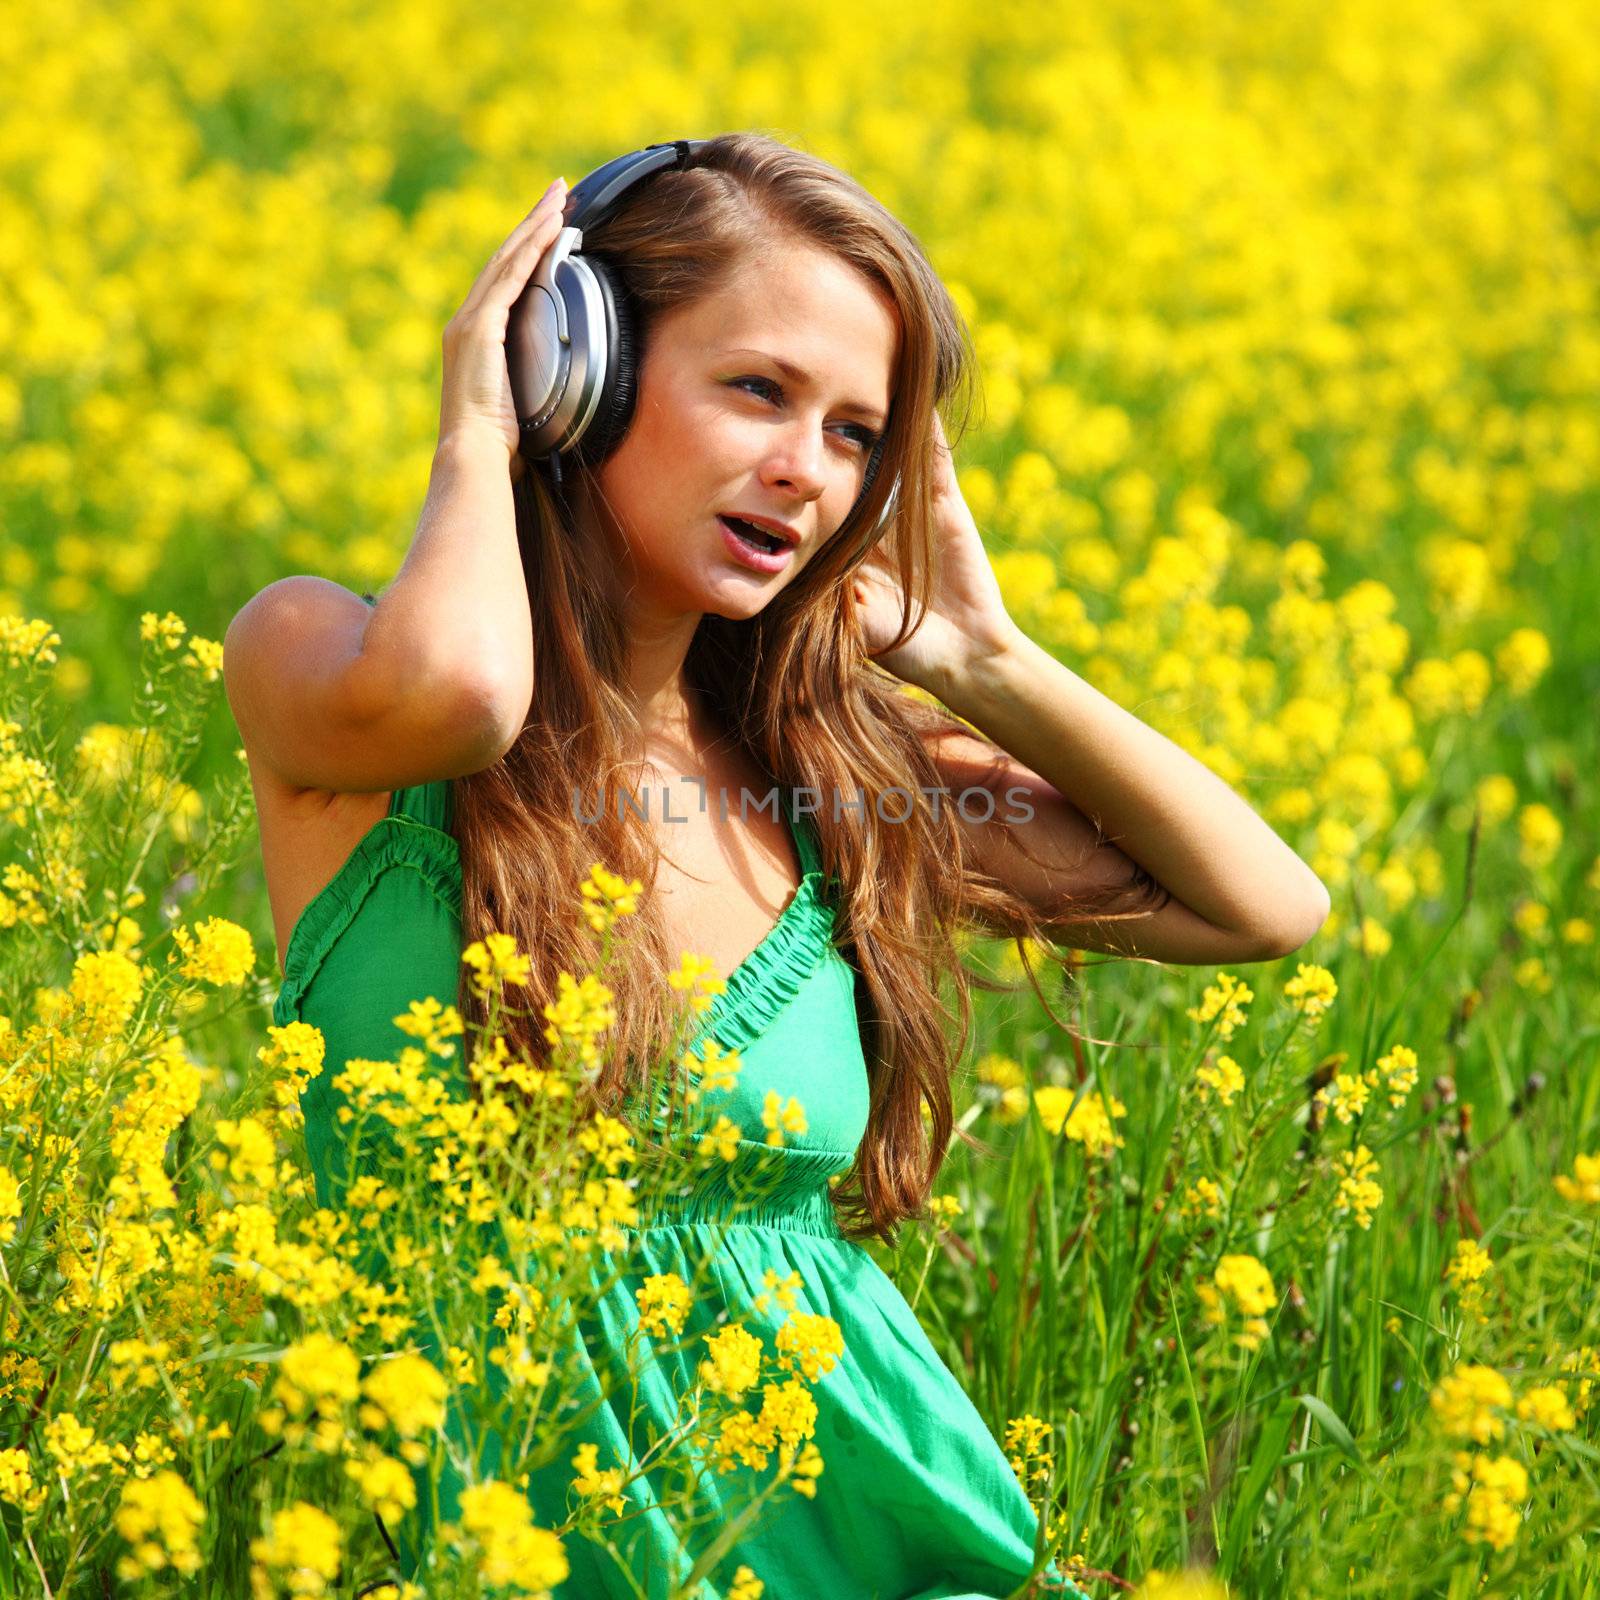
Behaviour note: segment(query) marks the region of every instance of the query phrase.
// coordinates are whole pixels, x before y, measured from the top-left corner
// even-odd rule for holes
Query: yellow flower
[[[344,1462],[344,1471],[357,1486],[365,1506],[377,1512],[391,1527],[418,1503],[415,1481],[406,1463],[368,1443],[358,1458]]]
[[[642,884],[639,880],[626,881],[597,862],[591,866],[589,878],[580,885],[580,894],[584,902],[582,909],[592,931],[602,933],[612,927],[618,917],[635,914]]]
[[[1379,1169],[1366,1144],[1359,1144],[1355,1150],[1341,1153],[1334,1164],[1342,1171],[1333,1209],[1336,1215],[1352,1213],[1357,1224],[1364,1229],[1370,1228],[1372,1213],[1382,1201],[1383,1191],[1372,1175]]]
[[[780,1382],[765,1384],[763,1391],[763,1404],[758,1423],[764,1431],[790,1445],[798,1446],[801,1440],[812,1437],[818,1413],[815,1399],[800,1380],[791,1378]]]
[[[625,1123],[602,1112],[596,1112],[577,1133],[577,1141],[581,1147],[594,1155],[598,1164],[608,1173],[615,1173],[621,1165],[637,1161],[632,1132]]]
[[[1518,830],[1520,842],[1519,861],[1525,868],[1536,869],[1548,865],[1554,860],[1564,836],[1563,824],[1551,808],[1541,803],[1533,803],[1523,807],[1518,820]]]
[[[679,968],[667,974],[669,986],[676,990],[689,992],[691,1013],[698,1015],[708,1010],[715,996],[725,991],[727,982],[718,975],[713,961],[686,951],[682,953]],[[708,1039],[705,1043],[708,1050],[716,1047],[714,1041]]]
[[[140,639],[145,642],[156,642],[165,650],[172,651],[178,648],[187,632],[187,626],[177,614],[169,610],[165,615],[158,617],[154,611],[143,611],[140,618]]]
[[[409,1002],[407,1012],[392,1018],[394,1025],[409,1035],[420,1039],[428,1052],[441,1056],[449,1056],[455,1051],[449,1040],[464,1033],[463,1020],[454,1004],[442,1005],[437,998],[430,996],[424,999]]]
[[[769,1089],[766,1094],[762,1115],[762,1123],[768,1130],[765,1142],[770,1146],[782,1147],[785,1133],[804,1135],[808,1130],[808,1125],[801,1102],[795,1098],[782,1099],[775,1090]]]
[[[1036,1506],[1048,1487],[1053,1469],[1053,1453],[1050,1423],[1030,1413],[1008,1420],[1003,1434],[1002,1445],[1018,1482]]]
[[[178,969],[183,976],[199,979],[218,987],[241,983],[253,968],[256,959],[252,940],[246,929],[224,918],[210,917],[197,925],[193,935],[182,924],[173,928],[173,939],[185,956]]]
[[[1275,1303],[1276,1293],[1270,1273],[1260,1260],[1249,1254],[1229,1254],[1222,1257],[1214,1276],[1214,1283],[1219,1290],[1232,1298],[1242,1311],[1249,1315],[1260,1315],[1271,1309]]]
[[[780,1308],[791,1311],[796,1309],[798,1304],[796,1292],[803,1284],[802,1275],[795,1269],[780,1275],[775,1268],[764,1268],[763,1279],[767,1287],[766,1291],[754,1297],[753,1308],[757,1313],[766,1314],[774,1300]]]
[[[268,1533],[250,1541],[250,1553],[256,1569],[252,1574],[253,1582],[275,1593],[271,1574],[274,1569],[287,1569],[286,1578],[295,1594],[318,1596],[328,1593],[332,1580],[337,1578],[341,1563],[341,1533],[333,1518],[313,1504],[299,1502],[269,1515]]]
[[[1510,1408],[1512,1401],[1511,1389],[1503,1376],[1493,1368],[1477,1364],[1467,1364],[1458,1367],[1439,1382],[1430,1395],[1430,1406],[1445,1434],[1485,1445],[1505,1434],[1505,1424],[1498,1412]]]
[[[1112,1129],[1111,1118],[1125,1117],[1127,1107],[1114,1096],[1104,1097],[1097,1091],[1086,1092],[1073,1106],[1074,1090],[1063,1086],[1043,1085],[1034,1090],[1034,1102],[1046,1130],[1055,1136],[1064,1136],[1083,1145],[1087,1156],[1094,1157],[1109,1155],[1111,1151],[1124,1145],[1126,1141]]]
[[[1199,1024],[1206,1025],[1217,1019],[1217,1036],[1224,1041],[1231,1040],[1234,1031],[1248,1020],[1244,1008],[1255,997],[1248,985],[1225,972],[1219,971],[1215,983],[1205,988],[1200,1006],[1186,1008],[1186,1016]]]
[[[714,1393],[737,1399],[758,1381],[762,1351],[761,1342],[746,1329],[730,1325],[706,1337],[708,1355],[700,1362],[699,1375],[703,1384]]]
[[[270,1130],[254,1117],[237,1119],[219,1118],[216,1124],[216,1136],[219,1144],[226,1148],[211,1151],[208,1158],[212,1170],[226,1174],[231,1184],[243,1195],[255,1196],[273,1191],[276,1186],[277,1154],[276,1143]]]
[[[221,674],[223,665],[223,646],[221,642],[191,634],[189,641],[189,651],[182,659],[184,664],[195,668],[205,682],[215,682]]]
[[[688,1286],[677,1273],[648,1275],[640,1288],[636,1290],[636,1299],[640,1313],[640,1327],[645,1333],[680,1334],[692,1302],[692,1295]]]
[[[616,1515],[621,1515],[626,1508],[626,1501],[620,1491],[625,1485],[626,1475],[621,1467],[608,1468],[604,1472],[597,1470],[598,1447],[591,1441],[580,1445],[571,1462],[575,1471],[574,1486],[584,1498],[602,1502]]]
[[[685,1058],[691,1064],[697,1079],[698,1094],[729,1093],[736,1087],[742,1070],[742,1057],[737,1049],[725,1050],[715,1038],[709,1036],[701,1042],[698,1050]]]
[[[0,1167],[0,1244],[8,1243],[14,1238],[16,1230],[15,1223],[23,1214],[20,1182],[8,1171]]]
[[[798,1457],[793,1460],[790,1470],[790,1480],[795,1491],[809,1499],[814,1499],[816,1491],[815,1480],[823,1470],[823,1459],[814,1442],[808,1440],[802,1445]]]
[[[1276,1303],[1276,1291],[1270,1274],[1264,1263],[1249,1254],[1229,1254],[1222,1257],[1210,1282],[1201,1281],[1195,1285],[1207,1323],[1221,1327],[1228,1322],[1227,1301],[1246,1319],[1233,1337],[1235,1343],[1248,1350],[1257,1349],[1270,1330],[1264,1315]]]
[[[1319,1089],[1313,1098],[1319,1106],[1329,1109],[1341,1123],[1348,1124],[1365,1111],[1372,1084],[1363,1074],[1336,1073],[1333,1082]]]
[[[1563,1356],[1560,1365],[1562,1371],[1576,1374],[1575,1379],[1566,1381],[1573,1383],[1573,1409],[1579,1417],[1586,1413],[1591,1403],[1592,1393],[1600,1376],[1600,1351],[1588,1345],[1583,1345]]]
[[[1553,655],[1547,638],[1538,628],[1521,627],[1512,631],[1496,651],[1495,666],[1510,693],[1516,697],[1525,696],[1548,668]]]
[[[92,1428],[79,1423],[74,1413],[63,1412],[50,1420],[44,1430],[46,1450],[55,1460],[61,1473],[68,1476],[90,1472],[115,1460],[112,1449],[98,1440]]]
[[[833,1318],[821,1314],[794,1311],[777,1331],[776,1342],[780,1354],[779,1364],[789,1370],[802,1372],[807,1380],[814,1382],[822,1375],[832,1370],[844,1348],[842,1330]]]
[[[1414,1050],[1404,1045],[1396,1044],[1378,1060],[1377,1066],[1386,1076],[1388,1093],[1392,1109],[1401,1107],[1418,1080],[1418,1058]]]
[[[90,1025],[98,1034],[109,1036],[124,1027],[130,1020],[141,996],[144,978],[141,969],[124,954],[110,951],[83,953],[76,959],[68,986],[71,1001],[81,1009]]]
[[[475,1293],[484,1294],[509,1287],[513,1281],[510,1273],[503,1267],[495,1254],[489,1253],[480,1259],[469,1285]]]
[[[303,1409],[308,1400],[327,1399],[339,1404],[355,1400],[359,1389],[359,1358],[346,1344],[324,1333],[314,1332],[286,1348],[280,1362],[277,1395],[294,1409]]]
[[[1579,1154],[1575,1157],[1573,1175],[1558,1174],[1553,1178],[1554,1187],[1565,1200],[1589,1204],[1600,1204],[1600,1153],[1588,1154]]]
[[[57,657],[53,647],[61,643],[61,639],[50,624],[40,619],[22,619],[9,615],[0,615],[0,651],[9,662],[23,665],[56,663]]]
[[[1297,963],[1297,975],[1284,984],[1283,993],[1308,1020],[1317,1020],[1330,1008],[1338,992],[1337,984],[1332,974],[1325,968],[1311,963]]]
[[[1218,1056],[1215,1063],[1202,1063],[1196,1070],[1196,1080],[1201,1088],[1201,1099],[1205,1099],[1208,1091],[1215,1094],[1219,1102],[1225,1106],[1230,1104],[1234,1098],[1244,1087],[1244,1075],[1238,1064],[1231,1056],[1225,1054]]]
[[[119,1535],[131,1548],[116,1562],[117,1577],[132,1584],[145,1575],[162,1571],[169,1566],[186,1576],[193,1576],[202,1565],[196,1535],[204,1519],[204,1507],[180,1475],[166,1468],[147,1478],[130,1478],[124,1482],[113,1521]]]
[[[1445,1511],[1455,1511],[1465,1503],[1467,1517],[1462,1537],[1469,1543],[1485,1543],[1500,1551],[1513,1542],[1521,1520],[1520,1503],[1528,1497],[1528,1472],[1513,1456],[1488,1457],[1462,1451],[1455,1453],[1452,1477],[1454,1488],[1442,1498]]]
[[[257,1048],[256,1057],[274,1078],[275,1099],[281,1107],[296,1101],[309,1080],[322,1072],[325,1059],[325,1041],[319,1029],[301,1021],[294,1021],[282,1026],[268,1025],[269,1044]]]
[[[713,1127],[700,1137],[698,1147],[699,1153],[706,1155],[715,1153],[728,1163],[736,1158],[741,1137],[740,1127],[724,1115],[719,1114]]]
[[[1552,1385],[1540,1385],[1530,1389],[1516,1402],[1516,1413],[1519,1419],[1533,1422],[1552,1431],[1570,1430],[1576,1426],[1576,1419],[1566,1396],[1560,1388]]]
[[[28,1453],[22,1448],[0,1448],[0,1499],[18,1507],[26,1514],[31,1515],[41,1507],[48,1496],[48,1485],[34,1485]]]
[[[1021,1064],[1011,1057],[989,1052],[978,1060],[976,1069],[979,1082],[998,1093],[997,1115],[1003,1123],[1015,1123],[1026,1115],[1028,1106],[1027,1079]]]
[[[545,1038],[553,1045],[566,1044],[575,1048],[582,1063],[589,1066],[597,1060],[600,1036],[614,1025],[613,992],[592,974],[586,974],[580,982],[564,971],[557,974],[557,999],[543,1007],[543,1015],[550,1024],[544,1031]]]
[[[531,1508],[524,1495],[511,1485],[493,1480],[468,1487],[460,1495],[461,1527],[479,1542],[478,1577],[485,1584],[517,1587],[538,1592],[550,1590],[567,1578],[570,1567],[561,1540],[555,1533],[531,1525]]]
[[[506,984],[526,985],[531,974],[531,958],[519,951],[514,936],[500,932],[490,932],[484,939],[473,941],[462,953],[461,961],[473,969],[472,985],[476,994],[486,997]]]
[[[748,1565],[740,1565],[735,1572],[728,1593],[727,1600],[760,1600],[764,1592],[764,1584]]]
[[[1214,1219],[1220,1218],[1223,1210],[1223,1193],[1220,1186],[1207,1176],[1201,1176],[1185,1187],[1180,1196],[1179,1205],[1180,1216],[1204,1216]]]
[[[361,1418],[367,1427],[378,1428],[390,1424],[405,1437],[411,1438],[442,1426],[447,1385],[443,1376],[423,1357],[408,1353],[379,1361],[362,1382],[362,1391],[368,1403],[362,1409]]]
[[[1473,1239],[1461,1239],[1456,1242],[1446,1274],[1448,1281],[1457,1292],[1464,1312],[1475,1314],[1479,1310],[1485,1286],[1483,1282],[1492,1264],[1490,1254]]]
[[[1205,1569],[1195,1568],[1169,1573],[1159,1570],[1149,1572],[1129,1600],[1228,1600],[1228,1592],[1225,1586]]]

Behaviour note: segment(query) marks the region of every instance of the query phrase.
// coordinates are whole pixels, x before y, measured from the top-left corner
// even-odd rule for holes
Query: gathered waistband
[[[797,1233],[842,1241],[844,1237],[836,1220],[829,1190],[825,1187],[778,1193],[756,1199],[730,1200],[730,1196],[717,1185],[674,1198],[670,1204],[659,1204],[641,1213],[638,1225],[623,1232],[643,1232],[680,1227],[756,1228]]]

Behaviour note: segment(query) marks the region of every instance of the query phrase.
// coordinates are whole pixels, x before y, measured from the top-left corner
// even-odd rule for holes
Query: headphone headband
[[[596,226],[610,214],[619,199],[634,185],[664,167],[687,165],[691,155],[708,141],[702,138],[656,143],[614,158],[585,176],[569,193],[564,209],[567,224],[580,230]]]

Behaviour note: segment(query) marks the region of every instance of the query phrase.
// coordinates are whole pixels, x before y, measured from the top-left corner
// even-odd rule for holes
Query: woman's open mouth
[[[783,540],[739,518],[719,516],[718,520],[723,530],[725,542],[732,553],[754,569],[766,572],[775,572],[783,569],[791,559],[793,547]]]

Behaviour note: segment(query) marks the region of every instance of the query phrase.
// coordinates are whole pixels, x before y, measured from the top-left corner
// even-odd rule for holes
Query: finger
[[[565,188],[552,187],[540,200],[494,253],[486,266],[484,275],[489,275],[506,261],[522,253],[531,240],[540,240],[546,245],[564,224],[563,209],[566,197]]]
[[[566,203],[568,192],[562,179],[556,178],[550,185],[505,241],[507,247],[526,234],[530,227],[543,215],[560,214]]]
[[[506,308],[517,298],[536,269],[537,263],[566,224],[558,199],[565,201],[563,190],[560,195],[547,195],[489,260],[470,290],[458,314],[466,320],[487,307]]]

